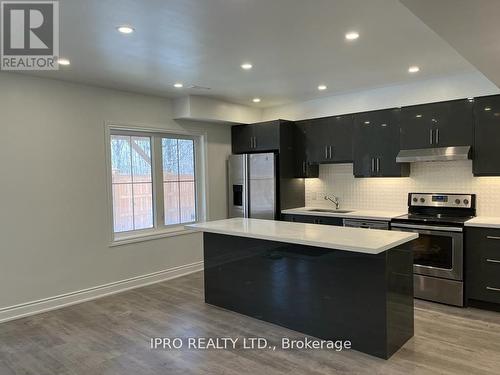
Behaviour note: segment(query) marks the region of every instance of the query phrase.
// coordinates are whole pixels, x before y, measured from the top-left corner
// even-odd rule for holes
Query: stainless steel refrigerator
[[[271,153],[260,153],[258,154],[251,154],[231,155],[228,160],[229,200],[229,218],[240,217],[266,219],[275,219],[276,205],[276,161],[275,154]]]

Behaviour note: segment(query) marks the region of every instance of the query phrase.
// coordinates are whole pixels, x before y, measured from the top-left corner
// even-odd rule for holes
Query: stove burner
[[[412,222],[418,222],[435,223],[455,225],[457,224],[462,225],[467,221],[473,218],[473,216],[457,217],[447,215],[443,214],[430,215],[420,214],[407,214],[398,217],[393,220],[398,221],[402,220]]]
[[[423,223],[430,224],[434,223],[443,226],[463,226],[465,222],[475,217],[476,209],[475,210],[476,196],[473,194],[447,194],[425,193],[410,193],[408,197],[408,214],[393,219],[394,222]]]

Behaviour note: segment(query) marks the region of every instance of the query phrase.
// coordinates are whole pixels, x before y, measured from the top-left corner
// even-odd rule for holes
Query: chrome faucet
[[[340,205],[340,202],[338,197],[332,194],[328,194],[324,196],[324,199],[327,200],[331,201],[336,207],[336,209],[339,209]]]

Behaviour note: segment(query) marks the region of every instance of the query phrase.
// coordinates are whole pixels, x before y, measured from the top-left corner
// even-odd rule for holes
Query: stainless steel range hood
[[[401,163],[421,162],[444,161],[465,160],[470,159],[470,154],[471,146],[458,146],[452,147],[431,148],[423,149],[401,150],[396,158],[396,162]]]

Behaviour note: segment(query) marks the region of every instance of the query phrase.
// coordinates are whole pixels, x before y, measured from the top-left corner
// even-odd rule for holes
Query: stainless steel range
[[[408,214],[396,218],[391,221],[391,230],[415,232],[419,233],[419,238],[411,243],[414,256],[414,296],[419,298],[459,306],[464,306],[464,287],[463,283],[464,267],[464,241],[463,237],[464,223],[476,215],[476,195],[470,194],[410,193],[408,197]]]

